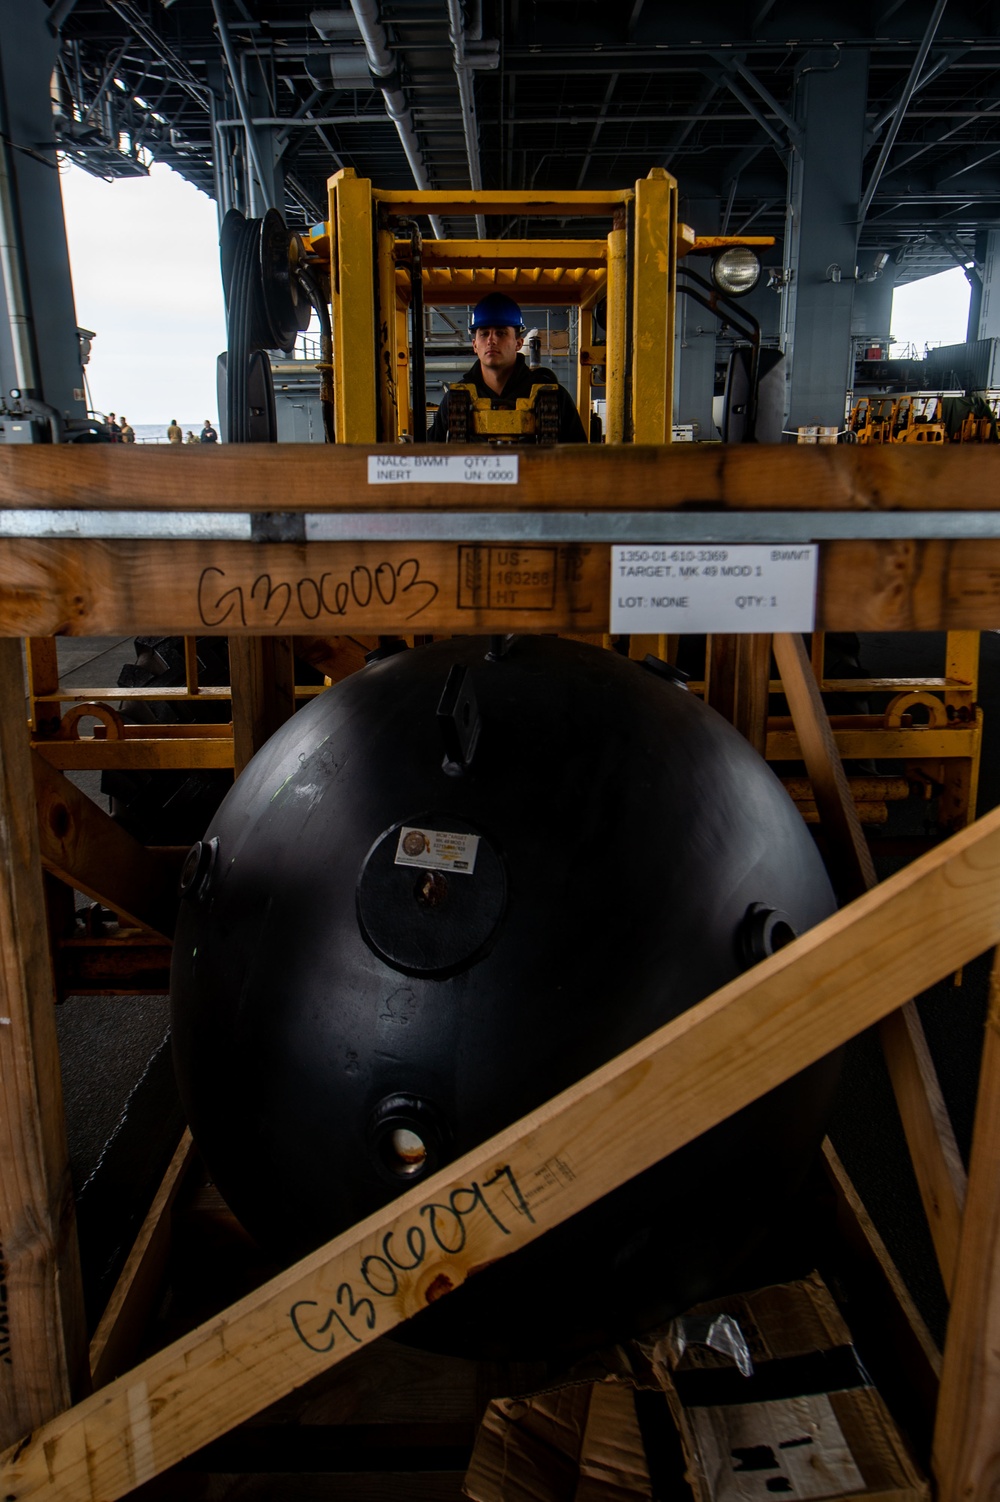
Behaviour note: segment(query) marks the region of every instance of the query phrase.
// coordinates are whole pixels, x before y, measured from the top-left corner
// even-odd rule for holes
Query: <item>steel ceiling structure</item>
[[[612,188],[666,166],[689,201],[718,201],[722,230],[784,236],[790,158],[802,144],[794,106],[796,84],[808,70],[836,72],[849,52],[862,53],[867,63],[866,145],[858,219],[859,264],[888,251],[899,282],[976,259],[979,234],[1000,219],[1000,9],[990,0],[845,0],[837,8],[771,0],[698,7],[630,0],[619,6],[587,0],[345,0],[318,8],[287,0],[55,0],[49,18],[62,37],[53,89],[60,148],[88,170],[110,177],[144,171],[144,154],[168,164],[221,202],[249,209],[246,162],[269,182],[263,193],[297,226],[326,217],[325,180],[339,166],[348,166],[385,188]],[[451,220],[434,228],[449,235],[475,233],[472,221]],[[513,233],[517,226],[490,221],[489,233]]]

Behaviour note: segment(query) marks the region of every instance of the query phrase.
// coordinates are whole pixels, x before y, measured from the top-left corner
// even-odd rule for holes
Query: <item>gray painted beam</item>
[[[843,51],[834,58],[826,53],[807,54],[797,73],[794,110],[801,127],[801,143],[790,156],[786,257],[793,276],[783,295],[783,340],[789,381],[786,429],[794,432],[800,425],[842,426],[850,369],[852,307],[857,253],[857,207],[861,193],[867,90],[868,58],[862,51]]]
[[[48,10],[41,0],[0,0],[0,129],[4,135],[0,194],[0,413],[7,404],[12,387],[31,394],[37,410],[52,408],[56,435],[60,437],[64,420],[85,420],[86,404],[55,148],[50,86],[58,44],[48,25]]]

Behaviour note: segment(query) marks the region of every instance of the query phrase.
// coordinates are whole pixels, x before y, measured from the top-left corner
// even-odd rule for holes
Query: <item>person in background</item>
[[[177,423],[175,417],[171,422],[167,430],[168,441],[172,444],[181,444],[184,440],[184,436],[183,431]]]
[[[462,377],[462,382],[474,385],[479,396],[490,399],[493,409],[515,409],[517,399],[530,396],[532,388],[539,384],[559,384],[555,373],[545,368],[530,369],[520,351],[526,330],[520,308],[512,299],[501,293],[490,293],[475,305],[471,322],[472,345],[477,361]],[[587,442],[587,438],[580,415],[569,392],[560,385],[558,399],[559,443]],[[449,438],[448,412],[450,393],[446,389],[428,435],[428,441],[442,443]]]
[[[128,423],[126,417],[122,414],[120,424],[120,442],[130,444],[135,442],[135,436],[133,428]]]
[[[189,430],[187,435],[186,442],[190,444],[198,443],[200,441],[197,435],[191,430]]]
[[[210,419],[205,419],[203,427],[200,436],[200,443],[214,443],[218,442],[218,433],[212,425]]]
[[[116,419],[115,413],[111,412],[108,416],[108,426],[112,443],[121,442],[121,428]]]

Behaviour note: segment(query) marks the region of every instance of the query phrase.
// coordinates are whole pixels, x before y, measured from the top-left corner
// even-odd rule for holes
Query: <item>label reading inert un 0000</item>
[[[442,870],[471,875],[475,869],[480,835],[407,826],[403,826],[400,830],[393,864],[435,870]]]
[[[515,454],[462,454],[440,456],[393,454],[368,455],[368,484],[448,483],[452,484],[517,485],[519,476],[519,457]]]
[[[660,634],[808,632],[814,629],[818,544],[666,544],[611,547],[610,631]]]

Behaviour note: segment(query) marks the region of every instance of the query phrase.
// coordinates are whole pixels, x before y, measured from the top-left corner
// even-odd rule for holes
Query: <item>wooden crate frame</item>
[[[992,1495],[1000,1427],[1000,992],[993,982],[970,1176],[966,1185],[920,1033],[904,1009],[911,995],[1000,941],[1000,811],[992,813],[871,891],[871,868],[801,639],[775,638],[779,670],[824,821],[837,836],[841,887],[863,892],[853,904],[552,1101],[193,1332],[88,1397],[80,1285],[59,1086],[41,877],[44,848],[94,871],[72,836],[96,837],[99,823],[51,789],[36,812],[34,768],[24,727],[20,635],[214,631],[241,639],[234,672],[234,733],[243,760],[289,710],[283,631],[313,629],[324,580],[349,584],[339,629],[359,633],[413,629],[410,595],[420,579],[437,585],[421,627],[489,633],[512,629],[510,613],[462,600],[462,550],[482,542],[272,541],[267,521],[252,542],[0,537],[0,953],[3,993],[0,1021],[0,1218],[5,1254],[0,1347],[0,1412],[11,1447],[1,1461],[4,1497],[95,1501],[122,1495],[455,1287],[478,1265],[514,1250],[879,1019],[890,1022],[911,1151],[952,1303],[935,1432],[934,1472],[942,1499]],[[139,454],[65,449],[0,454],[0,511],[46,517],[59,507],[91,519],[102,511],[273,515],[278,495],[284,519],[397,512],[403,527],[423,513],[497,513],[497,542],[535,513],[645,514],[652,529],[669,513],[800,512],[839,514],[843,533],[821,549],[817,625],[830,630],[982,629],[1000,619],[1000,522],[993,455],[798,449],[540,451],[525,454],[514,494],[458,496],[454,485],[409,487],[405,509],[366,489],[367,449],[261,449]],[[552,601],[527,601],[518,629],[592,632],[607,629],[608,547],[583,535],[556,545]],[[134,842],[109,858],[130,863],[137,920],[169,928],[163,860]],[[350,597],[351,569],[392,569],[397,593],[374,604]],[[767,665],[758,638],[739,638],[735,658],[756,665],[753,694],[767,693]],[[909,512],[894,538],[856,537],[873,515]],[[970,494],[984,499],[980,534],[950,536]],[[203,608],[206,574],[215,600]]]

